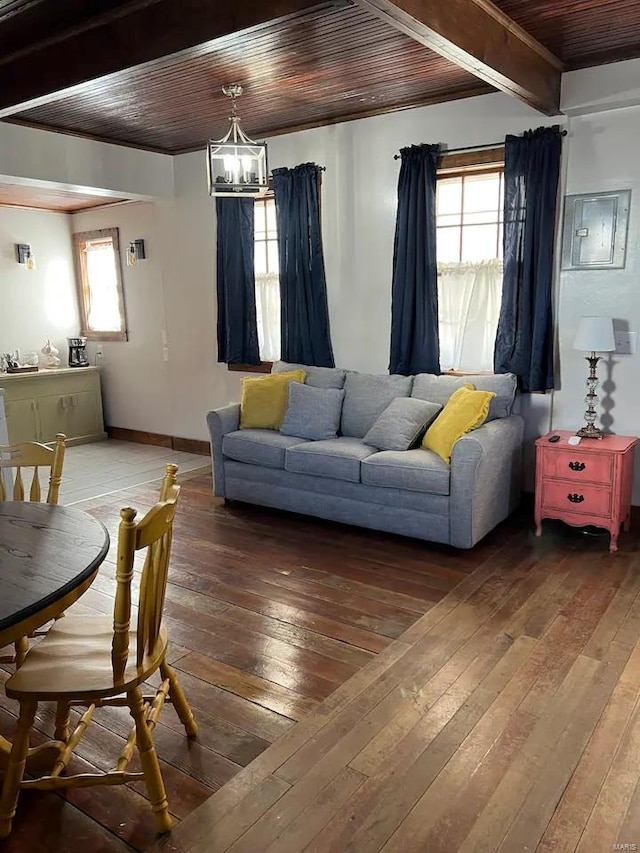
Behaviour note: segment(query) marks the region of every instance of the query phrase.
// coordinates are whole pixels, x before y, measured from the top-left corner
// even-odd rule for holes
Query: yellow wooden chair
[[[56,506],[58,502],[66,445],[66,435],[58,434],[53,448],[36,442],[25,443],[13,446],[0,446],[0,501],[8,500],[8,492],[12,491],[11,498],[15,501],[25,501],[25,489],[23,472],[25,468],[33,468],[29,490],[28,500],[39,502],[41,498],[41,486],[39,478],[39,468],[50,468],[50,474],[46,502]],[[11,469],[15,471],[12,489],[8,488],[3,472]]]
[[[117,551],[117,585],[113,617],[75,615],[71,606],[64,618],[55,624],[43,640],[28,653],[22,666],[6,683],[6,695],[19,702],[20,710],[17,728],[6,770],[0,803],[0,838],[9,835],[20,789],[32,788],[47,790],[83,786],[124,784],[144,778],[159,833],[171,829],[167,798],[151,735],[166,700],[173,704],[189,737],[195,737],[197,729],[191,710],[173,671],[166,661],[168,634],[161,624],[168,570],[174,517],[180,489],[176,484],[177,466],[168,464],[158,503],[137,524],[135,509],[122,508]],[[67,776],[62,775],[96,708],[110,705],[128,707],[135,723],[112,772]],[[49,775],[31,780],[23,780],[25,760],[43,748],[29,749],[30,730],[40,701],[57,701],[55,736],[59,754]],[[131,628],[131,587],[136,552],[147,550],[141,578],[137,623]],[[140,686],[159,668],[162,682],[155,695],[144,696]],[[72,706],[86,707],[73,733],[69,734],[70,710]],[[128,772],[127,767],[137,746],[143,773]]]
[[[25,479],[30,479],[24,469],[33,469],[28,490],[28,500],[38,502],[42,499],[42,490],[39,477],[39,469],[50,469],[46,502],[56,506],[58,502],[66,445],[66,436],[58,433],[53,448],[36,442],[25,443],[13,446],[0,446],[0,501],[8,500],[8,493],[14,501],[25,501]],[[15,656],[0,659],[2,663],[15,663],[19,668],[29,647],[28,637],[24,637],[15,642]]]

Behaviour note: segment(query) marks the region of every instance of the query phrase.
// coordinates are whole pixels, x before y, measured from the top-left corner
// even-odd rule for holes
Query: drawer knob
[[[571,502],[574,503],[580,503],[584,501],[584,495],[581,494],[571,493],[567,495],[567,499]]]
[[[569,468],[574,471],[583,471],[587,465],[583,462],[573,461],[568,463]]]

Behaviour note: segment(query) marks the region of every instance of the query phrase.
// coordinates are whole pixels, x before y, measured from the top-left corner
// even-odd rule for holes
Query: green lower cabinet
[[[14,444],[35,440],[46,443],[54,441],[57,433],[65,433],[69,444],[95,441],[105,438],[99,369],[91,367],[29,374],[0,375],[0,387],[4,389],[6,416],[10,442]]]
[[[102,431],[101,417],[98,410],[95,392],[83,391],[72,394],[60,395],[48,395],[40,398],[37,403],[40,426],[40,440],[45,443],[53,441],[58,433],[63,433],[70,437],[81,437],[94,435]]]
[[[37,412],[37,403],[35,399],[22,399],[5,402],[5,410],[10,444],[15,444],[39,440],[39,428]]]

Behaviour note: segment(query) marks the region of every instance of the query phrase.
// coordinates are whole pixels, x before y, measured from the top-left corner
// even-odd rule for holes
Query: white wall
[[[161,248],[156,219],[156,205],[149,203],[131,203],[75,214],[72,219],[73,232],[118,226],[121,249],[121,266],[128,334],[127,342],[105,342],[101,344],[104,357],[96,359],[97,344],[88,344],[88,353],[102,368],[102,382],[106,424],[110,425],[173,435],[171,430],[173,406],[169,366],[163,359],[163,331],[167,329],[163,274],[163,252]],[[125,266],[125,249],[129,242],[140,238],[144,239],[147,259],[132,267]]]
[[[0,179],[8,178],[17,183],[82,188],[89,188],[98,194],[136,198],[172,197],[173,192],[173,158],[169,156],[6,123],[0,121]]]
[[[618,327],[640,331],[640,161],[637,155],[637,140],[640,133],[640,108],[635,107],[571,119],[570,126],[567,187],[567,193],[582,193],[616,189],[632,189],[626,264],[623,270],[564,271],[560,274],[558,323],[561,389],[555,394],[553,423],[555,428],[573,429],[581,420],[584,409],[585,380],[588,368],[583,354],[572,349],[579,318],[584,315],[612,316]],[[630,355],[612,355],[606,364],[601,363],[599,372],[601,381],[606,381],[600,397],[608,392],[607,409],[609,417],[603,422],[618,434],[640,435],[640,398],[637,394],[637,379],[640,369],[640,353]],[[636,476],[636,499],[640,499],[640,476]]]
[[[40,351],[48,337],[58,347],[62,361],[66,363],[68,351],[66,337],[79,334],[79,322],[71,240],[71,219],[68,214],[0,207],[0,351],[4,353],[19,348],[23,355],[29,351]],[[28,243],[32,248],[36,264],[35,269],[30,271],[16,261],[15,243]]]
[[[226,365],[217,364],[215,245],[215,204],[208,194],[205,156],[203,152],[175,158],[175,201],[159,205],[158,216],[162,247],[164,251],[163,264],[170,354],[169,359],[173,405],[173,425],[171,434],[190,438],[209,439],[204,417],[211,408],[240,399],[240,374],[228,371]]]
[[[147,258],[132,268],[122,265],[129,337],[127,342],[104,343],[102,360],[105,416],[108,425],[189,438],[206,439],[208,435],[205,422],[206,413],[212,408],[239,399],[240,375],[216,363],[215,237],[214,203],[207,191],[204,153],[176,159],[176,195],[173,201],[128,204],[76,214],[73,218],[74,231],[118,226],[123,249],[133,239],[144,238]],[[95,353],[96,345],[89,345],[90,353]]]

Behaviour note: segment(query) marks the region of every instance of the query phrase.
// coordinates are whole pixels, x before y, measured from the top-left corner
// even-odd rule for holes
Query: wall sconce
[[[19,264],[24,264],[27,270],[31,270],[35,269],[35,260],[29,244],[15,244],[16,252],[16,259]]]
[[[144,260],[146,257],[145,250],[144,239],[137,239],[130,242],[127,251],[127,266],[132,267],[136,266],[138,260]]]

